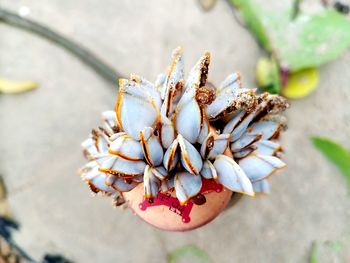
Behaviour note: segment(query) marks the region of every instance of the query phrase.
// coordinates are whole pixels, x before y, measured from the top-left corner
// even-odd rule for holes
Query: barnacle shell
[[[139,142],[130,137],[130,136],[126,134],[122,134],[117,138],[111,142],[108,152],[115,155],[122,157],[124,159],[130,160],[132,161],[143,160],[143,154],[142,147]]]
[[[199,153],[194,146],[185,139],[184,139],[180,133],[177,138],[179,143],[181,155],[181,162],[184,168],[190,173],[196,175],[198,175],[200,171],[202,168],[203,162],[202,164],[202,159]]]
[[[163,149],[158,136],[156,136],[152,133],[154,132],[153,128],[147,127],[140,132],[140,142],[142,146],[144,157],[147,163],[151,166],[158,166],[162,163],[163,159]]]
[[[123,130],[133,138],[137,140],[139,139],[139,134],[145,127],[149,127],[153,126],[158,118],[159,113],[156,102],[151,94],[139,83],[129,80],[121,79],[119,83],[120,88],[116,108],[117,117],[120,124]],[[142,112],[142,118],[140,118],[140,112]]]
[[[174,184],[175,188],[176,186],[176,196],[179,200],[181,204],[185,204],[190,198],[195,196],[199,193],[202,186],[202,180],[200,176],[197,176],[188,172],[180,172],[175,175]]]
[[[178,139],[175,139],[172,144],[171,144],[167,150],[164,155],[163,164],[166,170],[170,171],[174,169],[178,161],[178,155],[177,151],[178,147],[179,144]]]
[[[217,180],[218,179],[217,172],[214,166],[210,160],[206,160],[203,164],[203,166],[201,172],[200,171],[201,176],[207,179],[213,179]]]
[[[232,191],[253,196],[255,195],[253,189],[252,184],[248,177],[239,165],[231,158],[225,155],[218,155],[213,165],[216,169],[218,180],[219,182]]]
[[[90,162],[81,169],[81,176],[88,184],[93,192],[112,196],[118,205],[122,199],[143,219],[160,228],[171,230],[184,230],[197,227],[211,220],[226,206],[233,192],[253,196],[257,193],[269,193],[267,177],[287,165],[281,159],[282,148],[278,141],[279,135],[285,127],[285,121],[279,114],[289,106],[283,97],[265,93],[257,95],[255,89],[242,88],[240,73],[232,73],[217,87],[207,81],[211,54],[205,53],[191,70],[187,78],[185,78],[182,47],[173,51],[171,64],[165,74],[160,74],[154,84],[142,77],[132,74],[129,79],[119,79],[119,91],[115,110],[102,113],[102,126],[93,130],[89,138],[82,143],[84,154]],[[191,218],[196,221],[190,222],[190,212],[194,209]],[[164,209],[163,205],[168,205],[170,209]],[[180,213],[183,220],[177,220]],[[162,215],[162,220],[154,219]],[[169,214],[168,210],[176,213]]]

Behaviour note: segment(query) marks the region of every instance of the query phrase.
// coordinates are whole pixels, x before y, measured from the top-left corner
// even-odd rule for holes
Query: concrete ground
[[[307,262],[312,241],[336,240],[343,243],[349,261],[350,237],[350,197],[346,190],[344,177],[310,144],[309,136],[316,134],[331,137],[349,148],[350,120],[350,49],[340,59],[320,69],[320,84],[317,90],[307,98],[293,102],[287,114],[290,129],[282,137],[287,154],[288,167],[271,178],[271,195],[254,198],[244,198],[233,208],[226,211],[208,226],[186,233],[169,233],[157,230],[143,223],[130,212],[114,209],[108,199],[93,197],[75,172],[85,162],[80,151],[80,143],[98,122],[101,111],[113,108],[117,90],[64,50],[38,37],[0,23],[0,76],[14,79],[34,79],[40,83],[40,88],[32,92],[13,96],[0,95],[0,135],[1,139],[0,172],[5,178],[9,193],[9,201],[14,215],[23,228],[15,235],[18,243],[38,260],[44,252],[61,253],[78,263],[147,262],[165,262],[167,253],[184,244],[195,244],[208,252],[214,262]],[[30,7],[30,17],[48,25],[69,37],[85,45],[124,74],[135,72],[153,81],[159,72],[164,71],[169,63],[171,50],[179,45],[185,47],[187,70],[205,50],[213,52],[209,78],[217,83],[232,71],[241,70],[245,86],[254,86],[254,66],[261,52],[252,36],[236,22],[227,3],[219,0],[212,12],[204,13],[194,0],[103,1],[85,0],[10,0],[1,2],[3,7],[16,11],[22,6]]]

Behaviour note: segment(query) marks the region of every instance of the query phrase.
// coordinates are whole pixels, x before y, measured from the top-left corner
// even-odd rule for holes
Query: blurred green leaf
[[[310,256],[309,261],[309,263],[318,263],[318,249],[317,244],[318,243],[314,242],[312,244]]]
[[[329,139],[320,137],[312,137],[311,139],[315,147],[319,149],[330,161],[334,163],[343,174],[346,177],[348,184],[350,190],[350,152],[345,149],[344,147]]]
[[[259,15],[259,10],[255,8],[253,2],[250,0],[230,0],[232,4],[236,6],[239,10],[243,17],[247,25],[257,38],[259,42],[265,49],[270,50],[270,41],[267,35],[266,29],[261,20]]]
[[[333,10],[322,8],[315,13],[309,14],[300,9],[297,16],[295,16],[295,3],[293,0],[285,1],[277,1],[268,4],[263,0],[230,0],[240,11],[247,25],[257,38],[262,46],[276,57],[280,65],[293,71],[316,67],[334,59],[342,53],[350,44],[350,21],[342,15]]]
[[[262,90],[267,91],[270,93],[275,94],[279,93],[281,88],[280,75],[279,68],[276,61],[272,58],[270,59],[266,57],[262,57],[264,58],[260,58],[257,64],[256,69],[256,77],[258,85]]]
[[[210,263],[211,261],[209,257],[206,252],[194,245],[186,245],[175,250],[168,255],[168,259],[167,262],[170,263],[190,262],[193,263]]]
[[[276,46],[277,56],[280,57],[281,63],[286,65],[294,71],[297,70],[312,67],[316,67],[337,58],[350,44],[350,21],[345,18],[344,16],[333,10],[325,10],[318,14],[310,16],[306,15],[301,15],[293,22],[289,23],[285,33],[276,39]]]
[[[339,241],[334,241],[330,240],[325,242],[327,246],[328,245],[330,248],[330,249],[337,253],[339,253],[343,251],[343,244]]]
[[[333,262],[347,262],[345,259],[344,248],[343,244],[339,241],[328,240],[324,241],[313,241],[311,247],[311,248],[309,256],[309,263]]]

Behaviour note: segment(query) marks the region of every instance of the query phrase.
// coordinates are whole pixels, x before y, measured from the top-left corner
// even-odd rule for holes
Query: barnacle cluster
[[[266,93],[257,94],[255,89],[242,88],[239,73],[230,74],[217,88],[207,82],[210,59],[210,53],[204,54],[190,72],[186,79],[184,75],[183,51],[180,47],[173,51],[172,60],[166,74],[160,74],[154,84],[134,74],[128,79],[120,79],[119,90],[115,111],[102,112],[103,125],[93,130],[89,138],[82,143],[85,155],[89,161],[81,170],[81,176],[89,185],[92,191],[113,196],[117,204],[123,203],[122,193],[131,190],[139,184],[143,182],[145,198],[153,199],[159,192],[174,191],[181,204],[185,204],[200,192],[203,178],[216,181],[231,191],[254,196],[256,192],[269,192],[267,177],[286,164],[280,160],[282,148],[277,140],[284,126],[284,120],[279,114],[287,108],[288,104],[284,98]]]

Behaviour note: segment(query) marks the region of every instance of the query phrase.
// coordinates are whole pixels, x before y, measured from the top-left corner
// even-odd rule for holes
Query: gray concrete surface
[[[319,88],[304,100],[294,101],[288,113],[289,129],[283,136],[289,167],[270,179],[272,194],[253,199],[245,197],[232,209],[226,211],[212,223],[200,229],[187,233],[168,233],[157,230],[143,223],[129,212],[112,208],[109,199],[93,198],[75,172],[84,162],[80,152],[80,143],[99,120],[100,112],[114,107],[116,88],[112,87],[74,57],[43,39],[0,23],[0,76],[16,79],[35,79],[41,84],[38,90],[16,96],[0,96],[0,135],[1,139],[0,172],[5,178],[9,192],[9,201],[15,217],[23,226],[16,236],[17,242],[36,258],[40,258],[44,252],[62,253],[77,262],[89,263],[136,262],[164,262],[167,253],[182,245],[193,243],[206,250],[215,262],[307,262],[312,241],[338,240],[344,243],[349,261],[350,237],[350,200],[343,177],[310,145],[309,136],[315,134],[329,136],[350,148],[349,138],[350,130],[350,50],[338,60],[322,68]],[[216,83],[232,71],[241,70],[245,85],[254,86],[254,66],[261,52],[251,35],[234,20],[231,9],[225,1],[219,1],[211,12],[203,13],[194,0],[105,1],[81,0],[6,0],[1,5],[15,11],[22,6],[31,7],[29,17],[44,23],[88,47],[124,74],[135,72],[152,80],[167,67],[172,49],[181,44],[186,51],[187,70],[205,50],[212,51],[210,78]]]

